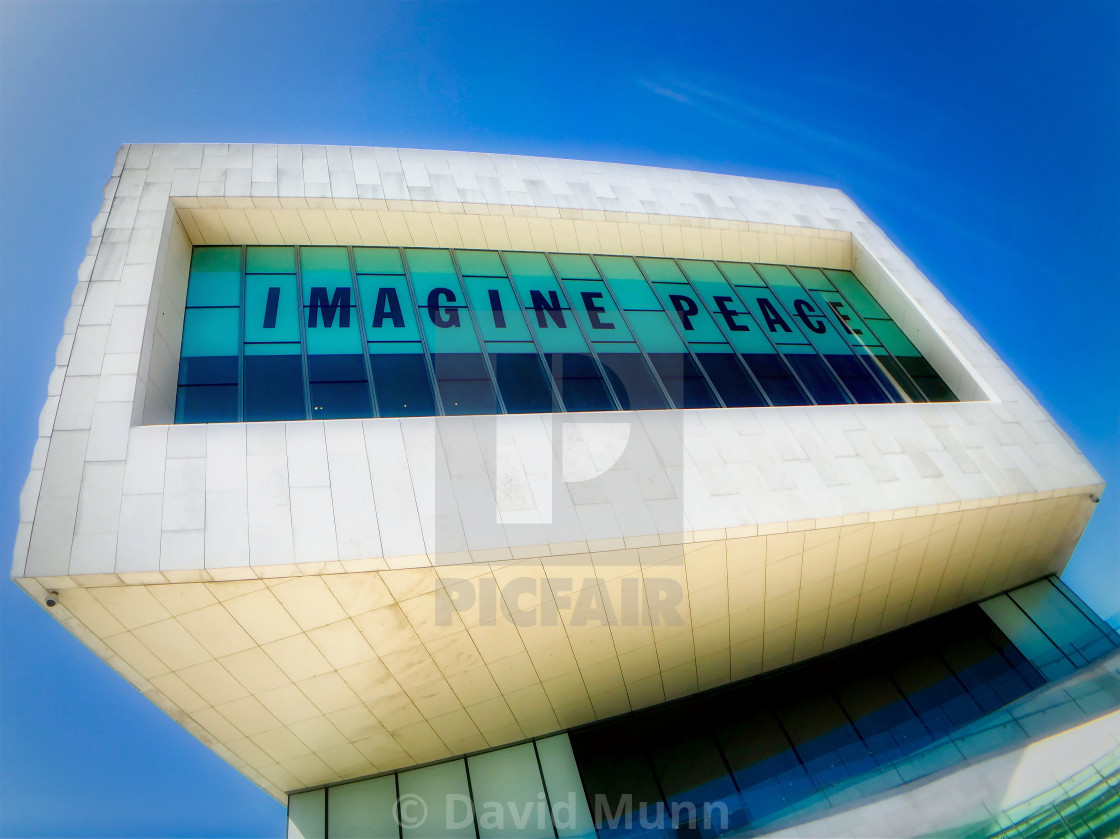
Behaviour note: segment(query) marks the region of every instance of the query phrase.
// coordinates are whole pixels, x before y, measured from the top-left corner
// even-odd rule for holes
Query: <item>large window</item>
[[[188,287],[175,421],[208,422],[760,406],[956,400],[945,383],[851,271],[682,259],[415,248],[246,246],[194,248]]]

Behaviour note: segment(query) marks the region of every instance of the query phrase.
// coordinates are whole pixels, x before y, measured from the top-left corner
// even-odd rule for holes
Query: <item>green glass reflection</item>
[[[722,343],[724,339],[718,327],[703,306],[697,294],[685,283],[654,283],[655,290],[664,307],[676,321],[682,334],[689,343]]]
[[[825,269],[824,273],[835,284],[837,288],[850,302],[860,316],[865,319],[887,319],[889,316],[874,297],[852,273],[845,270]]]
[[[246,273],[265,273],[272,274],[295,273],[295,249],[291,247],[267,246],[249,246],[246,250]]]
[[[718,267],[732,284],[756,287],[764,287],[765,283],[752,265],[744,263],[718,262]]]
[[[423,354],[423,345],[419,342],[370,342],[368,345],[368,350],[371,355],[402,354]]]
[[[920,353],[893,321],[887,320],[867,320],[867,324],[885,347],[893,354],[900,357],[921,357]]]
[[[640,257],[636,260],[650,282],[684,282],[684,276],[673,260],[665,258]]]
[[[666,313],[662,311],[641,311],[639,312],[628,312],[627,316],[638,342],[648,353],[685,353],[685,345]]]
[[[353,252],[356,272],[360,274],[404,274],[404,267],[398,249],[385,247],[354,247]]]
[[[461,274],[465,277],[506,277],[506,272],[497,251],[455,250],[455,257],[458,262]]]
[[[480,351],[477,337],[471,320],[469,311],[465,308],[440,307],[433,310],[433,314],[422,312],[421,319],[429,353],[476,353]]]
[[[805,288],[817,291],[833,291],[837,290],[821,269],[795,266],[791,266],[790,269],[798,280]]]
[[[262,275],[246,276],[245,323],[245,341],[253,342],[300,341],[300,332],[298,319],[299,313],[296,297],[296,278],[292,275]]]
[[[785,313],[784,308],[772,292],[765,288],[736,287],[741,299],[762,329],[768,334],[771,340],[779,344],[808,344],[796,323],[789,315]]]
[[[241,249],[237,247],[197,247],[193,249],[186,301],[187,307],[216,306],[238,306],[240,302],[240,269]]]
[[[590,256],[579,254],[552,254],[552,262],[557,274],[564,279],[598,279],[599,275]]]
[[[185,310],[184,327],[181,354],[186,357],[231,356],[238,356],[239,324],[239,308],[202,308]]]
[[[301,344],[292,342],[294,343],[267,343],[245,344],[245,356],[270,355],[299,355],[301,352]]]
[[[563,284],[573,302],[575,314],[592,341],[613,341],[626,342],[634,340],[623,317],[604,282],[600,280],[565,280]]]
[[[356,310],[350,308],[337,311],[333,324],[327,325],[325,319],[321,319],[313,327],[309,320],[307,328],[307,350],[309,354],[355,354],[363,352]]]

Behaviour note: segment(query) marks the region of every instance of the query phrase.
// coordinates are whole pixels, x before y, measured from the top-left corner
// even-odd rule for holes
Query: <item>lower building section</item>
[[[386,775],[293,794],[289,800],[289,837],[305,839],[436,839],[698,837],[765,835],[844,836],[959,835],[964,836],[1115,835],[1120,817],[1117,754],[1120,744],[1120,639],[1056,578],[1048,578],[839,652],[713,691],[537,740]]]

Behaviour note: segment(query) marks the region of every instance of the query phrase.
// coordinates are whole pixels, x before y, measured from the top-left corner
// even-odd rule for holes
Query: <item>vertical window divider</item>
[[[543,791],[545,796],[545,804],[549,818],[549,822],[552,828],[553,835],[558,839],[558,831],[555,823],[555,819],[551,802],[551,797],[548,790],[548,784],[543,772],[543,765],[540,757],[536,738],[531,743],[535,757]]]
[[[468,758],[465,756],[461,758],[467,783],[468,795],[470,802],[472,817],[472,821],[476,839],[480,839],[480,835],[477,812],[474,797]]]
[[[805,383],[786,359],[780,348],[759,322],[754,317],[752,312],[751,318],[756,322],[762,335],[770,344],[780,362],[786,369],[801,388],[813,405],[820,404]],[[750,312],[751,308],[743,298],[738,289],[715,260],[711,260],[713,264],[727,283],[732,292],[737,296],[744,307]],[[769,285],[765,285],[766,290],[770,291]]]
[[[464,306],[477,338],[485,367],[489,375],[501,414],[508,414],[494,370],[486,348],[486,344],[469,299],[467,289],[453,248],[447,248],[446,250],[452,262],[464,301]]]
[[[307,355],[306,314],[304,309],[302,281],[301,246],[295,246],[296,251],[295,255],[297,320],[299,326],[300,340],[300,349],[305,409],[305,419],[313,419],[310,391],[308,362]]]
[[[561,393],[550,368],[545,362],[544,353],[536,333],[525,314],[524,306],[512,277],[503,251],[495,251],[506,273],[506,278],[509,283],[514,299],[518,306],[519,313],[525,323],[531,339],[538,355],[538,360],[546,374],[553,394],[554,404],[559,406],[560,412],[566,412]],[[563,292],[562,281],[559,281]]]
[[[767,405],[771,407],[775,405],[759,381],[746,363],[738,349],[734,345],[726,323],[720,324],[721,318],[717,317],[712,313],[708,312],[728,344],[739,366],[746,374],[748,378],[755,386],[766,401]],[[680,259],[673,257],[672,261],[684,277],[686,282],[701,303],[705,302],[699,290],[680,264]],[[714,260],[710,263],[715,266]],[[715,270],[719,270],[717,265]]]
[[[403,247],[397,247],[404,273],[405,280],[411,300],[422,349],[425,359],[433,394],[434,402],[438,416],[446,415],[434,370],[434,360],[432,352],[428,349],[424,326],[422,322],[409,267],[406,258]]]
[[[670,409],[676,408],[673,400],[659,373],[650,358],[648,353],[626,315],[624,308],[620,303],[611,287],[610,283],[605,277],[596,257],[592,254],[591,258],[594,266],[628,330],[633,337],[635,344],[643,358],[654,380]],[[651,287],[650,292],[656,294]]]
[[[239,291],[238,346],[237,387],[237,422],[244,422],[244,384],[245,338],[245,321],[247,314],[246,296],[247,276],[247,246],[241,246],[240,263]]]
[[[370,396],[371,413],[374,418],[380,416],[376,392],[373,381],[372,366],[369,352],[368,337],[359,286],[357,279],[356,264],[353,247],[346,247],[350,269],[351,288],[354,296],[355,303],[354,307],[357,320],[364,365],[367,376],[367,389]]]
[[[695,352],[683,333],[679,316],[674,320],[675,314],[666,309],[665,313],[677,334],[684,345],[686,354],[690,357],[722,409],[727,408],[726,404],[700,362]],[[651,291],[660,302],[655,284],[649,278],[637,258],[634,259],[635,264],[649,286]]]

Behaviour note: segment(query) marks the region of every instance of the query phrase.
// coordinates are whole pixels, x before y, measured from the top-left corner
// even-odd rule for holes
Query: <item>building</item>
[[[1068,824],[1099,833],[1116,825],[1120,690],[1116,635],[1057,580],[1103,489],[1101,477],[970,325],[846,196],[834,189],[646,167],[480,154],[367,148],[249,145],[129,145],[120,150],[78,279],[25,490],[12,577],[108,663],[232,765],[289,806],[290,836],[718,836],[798,830],[804,835],[910,835],[949,829],[988,835]]]

